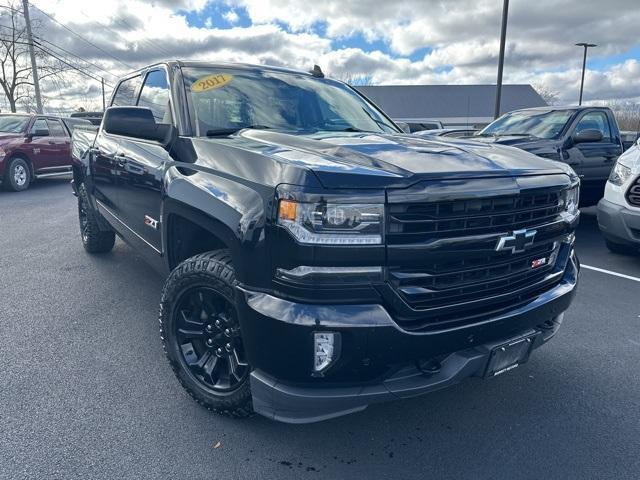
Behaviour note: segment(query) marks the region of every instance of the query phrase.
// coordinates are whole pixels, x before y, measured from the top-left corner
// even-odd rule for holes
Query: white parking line
[[[582,264],[581,263],[581,267],[586,269],[595,271],[630,280],[638,282],[640,282],[640,278],[604,269],[588,265]]]

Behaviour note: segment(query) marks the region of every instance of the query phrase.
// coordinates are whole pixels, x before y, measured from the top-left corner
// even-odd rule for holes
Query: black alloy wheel
[[[197,286],[186,289],[179,297],[174,312],[174,331],[181,355],[181,360],[188,371],[202,386],[217,393],[230,393],[242,386],[249,375],[250,369],[245,357],[239,327],[233,307],[224,297],[208,286]]]

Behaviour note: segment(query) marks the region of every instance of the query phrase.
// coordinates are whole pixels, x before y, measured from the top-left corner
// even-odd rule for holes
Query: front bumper
[[[443,330],[415,333],[401,329],[382,305],[312,305],[295,303],[266,294],[239,287],[240,321],[247,356],[254,369],[251,375],[251,386],[255,411],[269,418],[290,423],[304,423],[324,420],[364,409],[371,403],[416,396],[454,384],[465,378],[484,374],[492,348],[512,338],[528,334],[536,334],[534,349],[542,345],[555,334],[563,320],[563,312],[570,306],[577,284],[579,263],[572,251],[560,283],[528,304],[498,316],[469,325]],[[313,331],[340,331],[342,339],[342,351],[339,360],[321,377],[311,376]],[[434,358],[441,365],[437,372],[428,375],[420,366]]]
[[[617,243],[636,247],[640,245],[640,212],[632,211],[624,206],[613,203],[603,198],[598,204],[597,213],[598,224],[601,231],[604,236],[611,241]]]

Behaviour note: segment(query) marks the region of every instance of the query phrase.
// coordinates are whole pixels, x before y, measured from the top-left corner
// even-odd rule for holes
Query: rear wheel
[[[9,161],[4,179],[4,183],[7,189],[13,191],[21,191],[25,190],[29,187],[31,179],[31,172],[28,163],[24,158],[19,157],[15,157]]]
[[[80,184],[78,188],[78,208],[80,233],[83,246],[88,253],[105,253],[111,251],[115,243],[115,233],[112,231],[101,230],[94,212],[91,208],[86,188],[84,184]]]
[[[253,414],[249,380],[250,368],[244,351],[235,298],[235,276],[230,257],[226,250],[219,250],[194,256],[184,261],[172,272],[164,286],[160,308],[160,331],[165,352],[174,372],[184,388],[198,403],[215,412],[234,417],[245,417]]]

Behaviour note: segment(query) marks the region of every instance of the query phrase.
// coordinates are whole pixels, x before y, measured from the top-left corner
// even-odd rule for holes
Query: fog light
[[[325,370],[338,358],[340,350],[340,334],[332,332],[314,332],[314,364],[313,369],[315,373],[319,373]]]

